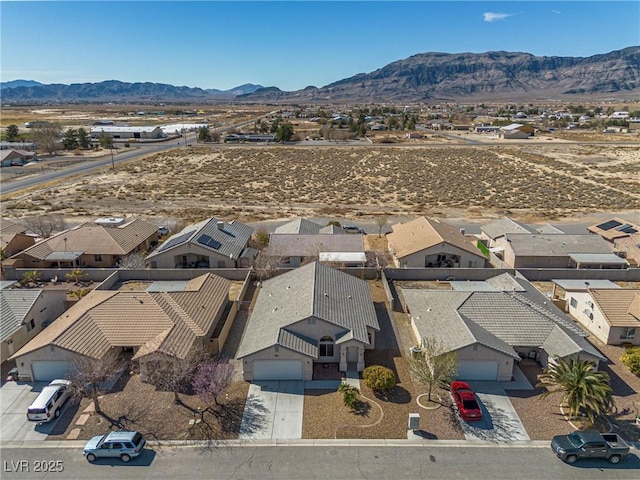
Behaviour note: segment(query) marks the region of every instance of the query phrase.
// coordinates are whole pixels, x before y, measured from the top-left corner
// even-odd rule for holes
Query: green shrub
[[[343,397],[343,401],[344,405],[349,407],[354,408],[358,401],[360,392],[358,388],[347,383],[342,383],[338,388],[338,392],[342,393]]]
[[[390,390],[396,383],[396,379],[394,373],[389,368],[378,365],[373,365],[364,369],[363,374],[363,378],[365,385],[372,389],[375,392],[384,392]]]
[[[622,362],[630,369],[630,371],[636,375],[640,376],[640,347],[627,347],[625,351],[621,358]]]

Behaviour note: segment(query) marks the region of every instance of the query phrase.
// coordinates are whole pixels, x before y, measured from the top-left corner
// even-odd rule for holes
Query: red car
[[[461,381],[455,381],[450,384],[451,392],[461,417],[466,421],[478,421],[482,419],[482,412],[477,398],[475,394],[468,383]]]

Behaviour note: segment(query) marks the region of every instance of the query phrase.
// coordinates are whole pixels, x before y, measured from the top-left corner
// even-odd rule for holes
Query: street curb
[[[446,440],[436,440],[414,439],[410,440],[396,439],[383,439],[379,440],[371,439],[283,439],[279,440],[260,440],[196,441],[182,440],[148,441],[147,445],[152,448],[164,447],[177,448],[200,448],[205,449],[231,447],[276,447],[280,446],[317,447],[337,446],[360,447],[428,447],[443,448],[447,447],[466,448],[550,448],[550,441],[517,441],[505,443],[486,441]],[[15,448],[79,448],[85,447],[86,441],[72,441],[18,441],[0,442],[0,449]]]

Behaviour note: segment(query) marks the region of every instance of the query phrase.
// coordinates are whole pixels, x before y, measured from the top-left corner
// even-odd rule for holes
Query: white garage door
[[[262,360],[262,361],[253,361],[253,380],[303,380],[303,372],[302,363],[297,360]]]
[[[498,374],[498,363],[494,361],[460,361],[458,364],[458,379],[465,380],[497,380]]]
[[[38,362],[33,362],[32,365],[33,381],[50,381],[55,379],[66,378],[66,377],[70,370],[72,365],[70,362],[62,361],[42,361]]]

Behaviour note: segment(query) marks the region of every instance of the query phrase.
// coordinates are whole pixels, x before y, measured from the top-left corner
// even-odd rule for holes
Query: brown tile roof
[[[6,219],[0,219],[0,232],[2,235],[7,234],[23,233],[27,231],[27,227],[23,225],[16,223]]]
[[[451,226],[436,219],[428,219],[423,216],[403,224],[399,223],[392,226],[393,231],[387,235],[389,247],[392,248],[396,258],[401,258],[434,246],[444,242],[479,256],[482,256],[481,253],[473,243],[460,233],[459,229]]]
[[[609,324],[614,327],[640,327],[640,289],[615,289],[599,290],[590,290],[591,296]]]
[[[187,283],[188,291],[163,292],[93,291],[76,304],[15,354],[14,358],[50,345],[69,350],[93,358],[101,358],[111,347],[141,347],[133,358],[137,358],[157,350],[184,359],[197,338],[207,334],[221,311],[227,306],[231,281],[212,274],[206,274]]]
[[[45,259],[50,253],[66,251],[71,252],[82,252],[89,255],[127,255],[151,237],[157,235],[157,226],[139,219],[134,219],[120,226],[102,226],[90,221],[86,223],[56,234],[21,252],[34,258]]]
[[[617,230],[622,227],[627,226],[637,231],[632,233],[640,232],[640,225],[632,223],[618,217],[614,217],[606,221],[587,227],[590,232],[598,234],[607,240],[612,241],[618,238],[630,236],[630,233]],[[598,228],[604,225],[606,229]]]

